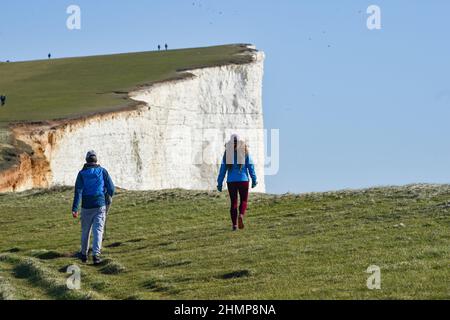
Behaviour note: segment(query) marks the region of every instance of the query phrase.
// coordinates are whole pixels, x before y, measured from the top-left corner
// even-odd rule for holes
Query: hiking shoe
[[[73,256],[76,258],[80,260],[81,260],[82,263],[86,263],[88,259],[89,258],[85,255],[81,253],[83,252],[78,252]]]
[[[98,265],[102,263],[103,260],[99,257],[101,256],[94,255],[93,258],[93,263],[94,265]]]
[[[87,263],[88,259],[87,255],[85,255],[80,253],[79,257],[82,263]]]
[[[244,215],[239,215],[238,222],[239,229],[244,229],[245,225],[244,227],[243,216]]]
[[[233,226],[232,229],[232,231],[237,231],[238,227],[237,226]]]

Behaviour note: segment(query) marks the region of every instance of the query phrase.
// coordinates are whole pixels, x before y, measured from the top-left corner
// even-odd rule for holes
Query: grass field
[[[13,122],[22,122],[52,120],[77,117],[88,114],[120,109],[131,104],[127,94],[137,87],[180,77],[177,71],[182,70],[228,64],[232,63],[239,64],[251,61],[251,55],[239,53],[250,52],[246,45],[225,45],[210,47],[163,51],[159,52],[145,52],[73,58],[7,63],[0,63],[0,94],[7,95],[7,105],[0,108],[0,168],[10,166],[4,162],[13,162],[16,158],[14,150],[8,151],[11,147],[7,129],[8,125]]]
[[[81,265],[72,255],[78,250],[80,226],[70,215],[72,193],[69,188],[0,195],[0,298],[9,299],[261,299],[450,299],[450,257],[450,185],[417,185],[411,186],[284,196],[251,194],[246,230],[233,233],[230,229],[227,194],[177,190],[144,192],[118,192],[108,222],[108,233],[103,254],[107,261],[104,266]],[[73,292],[65,287],[66,267],[76,263],[82,268],[82,290]],[[367,290],[367,267],[374,264],[381,268],[382,290]]]

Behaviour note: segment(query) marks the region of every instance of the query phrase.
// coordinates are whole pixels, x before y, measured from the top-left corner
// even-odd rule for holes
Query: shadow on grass
[[[154,278],[153,278],[143,283],[144,288],[153,292],[161,293],[165,293],[170,295],[174,295],[179,293],[181,291],[178,289],[172,284],[162,279]]]
[[[166,268],[182,266],[189,265],[193,262],[189,260],[175,261],[169,261],[161,260],[154,264],[155,268],[156,267]]]
[[[54,251],[40,250],[42,251],[40,251],[33,253],[33,256],[42,260],[51,260],[60,258],[67,257],[67,255]]]
[[[115,248],[119,247],[124,243],[122,242],[115,242],[113,243],[112,243],[108,245],[104,246],[107,248]]]
[[[133,239],[125,241],[118,241],[105,246],[107,248],[116,248],[128,243],[138,243],[143,241],[147,239],[144,238],[136,238],[138,239]]]
[[[238,278],[243,278],[252,276],[252,272],[249,270],[239,270],[220,275],[219,278],[225,280],[233,279]]]

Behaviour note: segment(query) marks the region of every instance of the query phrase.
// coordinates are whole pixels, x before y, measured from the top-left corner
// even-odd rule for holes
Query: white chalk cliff
[[[260,184],[254,191],[265,192],[264,173],[264,142],[262,100],[262,88],[264,53],[255,51],[253,62],[188,70],[190,76],[183,79],[161,82],[129,93],[130,98],[140,103],[137,108],[96,115],[61,124],[36,127],[21,127],[14,130],[16,137],[32,147],[35,153],[33,163],[29,166],[42,169],[31,169],[32,178],[28,177],[8,191],[19,191],[34,187],[73,186],[77,173],[83,165],[85,153],[93,148],[98,154],[99,163],[106,168],[117,186],[129,190],[152,190],[176,188],[207,190],[215,190],[217,174],[224,150],[224,145],[232,133],[237,132],[248,141]],[[40,162],[48,165],[36,165]]]

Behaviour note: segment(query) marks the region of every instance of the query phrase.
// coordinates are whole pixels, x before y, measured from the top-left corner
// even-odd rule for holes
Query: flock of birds
[[[202,3],[202,0],[192,1],[192,6],[197,8],[202,9],[212,14],[214,14],[210,17],[214,17],[214,15],[218,16],[222,16],[224,15],[224,11],[215,9]],[[363,10],[358,10],[357,12],[360,16],[363,12]],[[308,41],[313,41],[313,40],[312,36],[308,36]],[[332,44],[328,43],[330,44],[327,44],[327,48],[331,48]],[[213,21],[209,21],[209,25],[213,25]],[[238,12],[236,9],[233,13],[236,15]],[[325,35],[327,31],[322,31],[322,34]]]
[[[214,17],[214,15],[221,16],[225,15],[223,14],[225,13],[221,10],[214,9],[211,7],[204,5],[201,0],[197,0],[192,2],[192,6],[195,7],[200,8],[212,14],[214,14],[210,17]],[[313,40],[312,36],[308,36],[308,41],[313,41]],[[163,48],[167,50],[168,48],[167,44],[165,44]],[[362,10],[358,10],[358,14],[362,14],[363,12]],[[162,45],[158,45],[158,50],[162,49]],[[328,49],[329,48],[333,47],[332,46],[331,44],[327,44]],[[47,57],[49,58],[47,59],[51,59],[51,54],[49,53]],[[213,25],[213,21],[209,21],[209,25]],[[236,9],[233,13],[236,15],[238,12]],[[322,34],[325,35],[327,31],[322,31]],[[6,60],[7,63],[11,62],[10,60]]]
[[[202,9],[206,10],[205,11],[214,15],[220,16],[224,15],[224,12],[221,10],[217,10],[205,5],[203,5],[201,1],[196,1],[198,2],[192,2],[192,6]],[[236,9],[234,12],[235,15],[239,13],[238,12]],[[213,25],[213,22],[211,21],[208,22],[210,23],[208,24]]]

